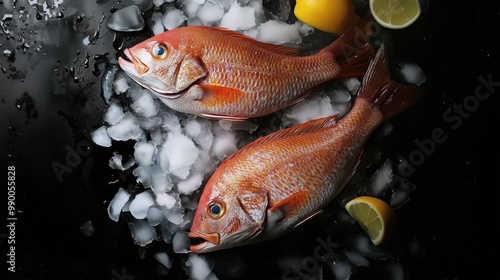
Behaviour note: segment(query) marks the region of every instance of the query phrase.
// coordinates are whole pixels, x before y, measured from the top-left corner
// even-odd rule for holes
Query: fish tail
[[[376,54],[369,66],[363,79],[361,88],[358,93],[358,98],[367,101],[373,109],[378,110],[382,115],[383,121],[387,120],[407,109],[419,100],[424,91],[422,86],[418,86],[407,84],[401,84],[390,80],[390,75],[387,56],[384,44],[382,44]]]
[[[336,63],[340,68],[340,71],[335,78],[344,78],[360,76],[364,75],[374,53],[370,43],[369,42],[369,38],[372,33],[371,27],[373,22],[373,18],[363,18],[353,25],[336,40],[333,43],[326,47],[324,51],[331,53]]]

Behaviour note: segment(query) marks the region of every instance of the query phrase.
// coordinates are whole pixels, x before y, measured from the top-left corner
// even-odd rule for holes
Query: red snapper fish
[[[213,119],[241,120],[266,115],[301,101],[317,86],[332,79],[360,76],[364,74],[373,55],[373,51],[369,42],[372,18],[360,20],[330,45],[313,55],[303,56],[298,55],[298,49],[260,42],[236,32],[220,28],[201,26],[188,26],[170,30],[142,42],[123,51],[126,58],[118,58],[119,66],[136,82],[156,94],[162,102],[174,110]]]
[[[351,111],[340,120],[333,116],[314,120],[269,134],[252,142],[228,158],[218,167],[205,186],[197,208],[189,235],[192,239],[190,250],[196,253],[208,252],[276,238],[288,232],[319,212],[340,192],[350,179],[358,163],[365,143],[375,129],[383,122],[398,114],[416,102],[424,92],[421,87],[399,84],[390,80],[385,47],[382,45],[369,66]]]

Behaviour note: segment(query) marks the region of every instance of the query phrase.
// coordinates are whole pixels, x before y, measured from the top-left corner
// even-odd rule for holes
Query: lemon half
[[[387,28],[394,29],[400,29],[405,28],[409,26],[413,23],[419,18],[421,11],[420,6],[418,0],[370,0],[369,4],[371,12],[375,20],[381,25]]]
[[[352,25],[358,21],[359,17],[356,13],[353,0],[296,0],[296,4],[294,8],[294,13],[297,18],[304,23],[325,32],[336,34],[341,34],[345,31]]]
[[[396,220],[394,211],[384,200],[369,196],[360,196],[349,201],[345,206],[345,208],[351,217],[356,220],[361,227],[370,238],[374,245],[379,245],[385,243],[392,235],[395,229]]]

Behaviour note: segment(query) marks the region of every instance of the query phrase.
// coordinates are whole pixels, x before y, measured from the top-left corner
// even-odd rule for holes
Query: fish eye
[[[165,44],[161,43],[156,43],[152,46],[151,51],[152,55],[156,58],[159,59],[163,59],[166,57],[168,50],[167,46]]]
[[[225,211],[225,207],[223,203],[221,202],[216,201],[211,203],[208,206],[207,211],[210,216],[214,218],[218,218],[222,217]]]

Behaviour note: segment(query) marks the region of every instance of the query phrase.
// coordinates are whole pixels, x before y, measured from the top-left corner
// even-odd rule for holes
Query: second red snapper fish
[[[203,26],[190,26],[173,29],[157,35],[123,51],[126,58],[119,57],[118,62],[122,69],[139,84],[155,93],[161,101],[174,110],[213,119],[239,120],[267,115],[303,100],[316,86],[333,79],[363,76],[373,55],[373,51],[369,41],[372,19],[368,18],[359,21],[327,47],[313,55],[301,56],[297,54],[299,49],[265,43],[226,29]]]
[[[208,252],[276,238],[288,232],[319,212],[340,192],[350,179],[358,163],[365,143],[372,133],[380,124],[414,104],[422,96],[422,88],[411,85],[403,85],[390,80],[385,48],[382,44],[368,69],[351,111],[338,122],[335,116],[314,120],[269,134],[256,140],[229,157],[218,167],[205,186],[198,204],[189,235],[192,239],[190,250],[196,253]]]

